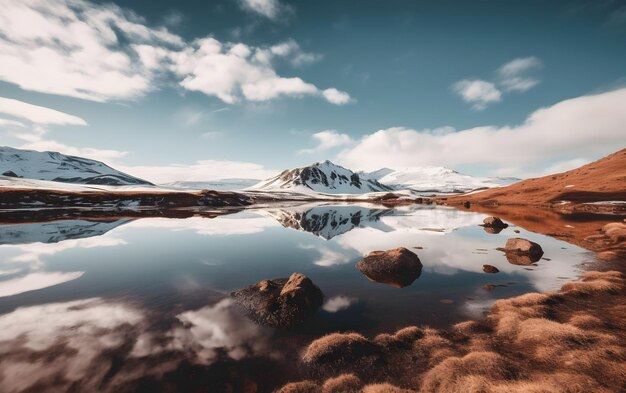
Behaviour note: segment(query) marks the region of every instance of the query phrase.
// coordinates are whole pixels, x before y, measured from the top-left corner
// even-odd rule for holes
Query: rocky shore
[[[278,393],[340,393],[494,392],[622,392],[626,384],[626,265],[626,224],[613,218],[611,222],[586,221],[573,236],[562,239],[596,252],[599,257],[593,271],[586,272],[580,280],[563,285],[559,291],[544,293],[532,293],[496,302],[487,316],[479,320],[463,322],[442,330],[419,326],[410,326],[393,333],[368,337],[352,332],[337,332],[314,340],[302,351],[301,362],[309,379],[290,383],[278,389]],[[532,244],[527,244],[520,239],[513,239],[503,250],[517,256],[530,256],[541,252]],[[542,227],[531,219],[535,226],[527,229],[550,235],[553,229],[549,225]],[[506,220],[524,228],[522,221]]]

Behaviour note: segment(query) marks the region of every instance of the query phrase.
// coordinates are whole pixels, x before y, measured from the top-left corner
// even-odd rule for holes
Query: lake
[[[594,261],[593,253],[550,237],[532,233],[512,225],[498,233],[490,233],[480,226],[486,215],[439,206],[419,205],[391,208],[372,205],[306,205],[254,208],[213,218],[195,217],[184,219],[158,218],[102,220],[70,220],[0,225],[0,384],[3,392],[42,391],[270,391],[287,380],[302,378],[297,359],[303,347],[318,336],[337,331],[356,331],[369,336],[411,325],[446,327],[460,321],[480,317],[498,299],[536,291],[551,291],[579,276],[586,264]],[[255,324],[230,297],[230,292],[266,279],[287,277],[294,272],[303,273],[319,286],[325,297],[322,307],[305,323],[289,330]],[[354,266],[367,252],[404,247],[416,253],[424,266],[419,277],[407,286],[399,287],[369,280]],[[540,244],[545,252],[542,259],[529,265],[511,264],[499,250],[510,237],[522,237]],[[483,273],[483,264],[494,265],[500,273]]]

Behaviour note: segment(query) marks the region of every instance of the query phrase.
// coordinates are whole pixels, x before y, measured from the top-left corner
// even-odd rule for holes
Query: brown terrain
[[[480,192],[438,199],[439,202],[455,205],[461,205],[468,202],[472,205],[477,204],[483,206],[514,205],[528,205],[555,208],[566,211],[588,211],[592,208],[581,204],[604,201],[626,201],[626,148],[599,160],[576,169],[561,173],[537,178],[528,179],[509,186],[495,188]]]
[[[448,329],[410,326],[390,334],[368,337],[352,332],[339,332],[319,338],[302,351],[301,362],[309,376],[308,380],[290,383],[279,389],[278,393],[342,393],[519,392],[625,392],[626,388],[626,227],[623,211],[611,209],[612,214],[593,214],[583,204],[588,202],[626,200],[626,149],[575,170],[474,194],[436,199],[437,203],[454,205],[498,217],[510,224],[557,238],[596,253],[597,261],[581,280],[565,284],[558,292],[533,293],[498,301],[483,319],[459,323]],[[562,209],[562,205],[572,205],[576,208]]]

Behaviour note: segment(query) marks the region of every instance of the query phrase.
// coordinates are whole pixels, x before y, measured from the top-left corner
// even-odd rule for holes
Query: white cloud
[[[198,40],[180,52],[170,52],[169,56],[173,71],[183,80],[179,84],[186,89],[217,97],[223,101],[231,104],[245,99],[251,101],[265,101],[285,96],[322,96],[331,103],[340,105],[346,103],[350,98],[348,94],[332,88],[322,91],[316,86],[297,77],[280,77],[272,67],[272,60],[278,57],[301,61],[303,54],[299,48],[295,49],[293,41],[266,48],[253,47],[239,43],[230,43],[224,44],[213,38],[204,38]]]
[[[493,82],[477,79],[470,80],[466,79],[455,83],[452,87],[455,92],[465,101],[472,104],[472,107],[476,110],[483,110],[490,104],[501,101],[503,92],[524,92],[539,84],[539,79],[529,75],[530,72],[542,67],[542,62],[536,57],[532,56],[524,58],[517,58],[510,61],[501,66],[497,71],[497,81]]]
[[[0,118],[0,127],[26,127],[26,124],[23,123],[18,121],[13,120],[5,119]]]
[[[239,161],[215,160],[202,160],[192,164],[177,164],[154,166],[133,166],[115,165],[116,169],[150,181],[156,184],[162,184],[177,181],[205,181],[235,178],[260,179],[265,179],[275,175],[280,171],[268,169],[259,164]]]
[[[163,29],[153,29],[146,27],[143,20],[134,14],[111,4],[97,6],[85,1],[75,0],[71,2],[42,0],[5,0],[0,6],[0,73],[0,79],[19,85],[23,89],[100,101],[135,98],[151,89],[151,76],[136,58],[131,47],[124,47],[125,40],[135,43],[145,43],[169,45],[182,45],[181,38]],[[118,38],[118,34],[123,35],[123,39]]]
[[[570,170],[578,168],[591,162],[592,161],[584,158],[573,158],[575,159],[570,159],[558,162],[549,166],[542,171],[541,176],[546,175],[564,172]]]
[[[76,147],[67,145],[48,138],[45,134],[45,129],[43,132],[23,133],[15,133],[13,136],[25,142],[25,143],[17,147],[21,149],[44,151],[51,151],[60,152],[64,154],[78,156],[106,162],[110,162],[126,155],[127,151],[122,151],[110,149],[104,149],[85,147]]]
[[[442,134],[397,127],[378,131],[363,138],[355,146],[340,153],[336,161],[353,169],[373,170],[384,166],[461,165],[484,165],[494,171],[504,166],[518,168],[517,176],[531,173],[546,166],[555,159],[568,160],[580,157],[596,157],[608,154],[624,146],[624,131],[623,126],[626,122],[626,88],[617,90],[569,99],[531,113],[523,124],[515,126],[484,126]]]
[[[293,39],[270,47],[254,47],[239,43],[223,43],[211,37],[200,38],[189,43],[166,29],[148,27],[143,19],[132,12],[111,4],[99,5],[81,0],[75,0],[69,3],[61,0],[5,0],[0,5],[0,80],[19,85],[22,89],[99,101],[122,100],[133,99],[161,86],[163,81],[174,78],[182,88],[217,97],[228,104],[243,100],[264,101],[286,96],[319,96],[335,104],[343,104],[349,100],[349,94],[332,88],[324,90],[295,76],[283,77],[277,74],[272,63],[273,59],[282,58],[295,67],[320,60],[321,55],[304,52]],[[269,16],[277,16],[282,6],[276,1],[255,0],[249,3]]]
[[[268,49],[258,49],[255,54],[255,58],[269,62],[273,56],[277,56],[287,58],[290,64],[297,67],[313,63],[320,60],[323,56],[315,53],[305,52],[295,40],[291,39],[286,41],[272,46]]]
[[[476,110],[482,110],[492,103],[501,101],[501,93],[493,83],[482,80],[463,80],[454,84],[453,87],[454,91],[465,101],[472,104],[473,108]]]
[[[86,121],[76,116],[70,115],[66,113],[58,111],[48,108],[27,103],[14,99],[0,97],[0,113],[8,114],[8,115],[25,119],[33,123],[45,125],[87,125]]]
[[[336,105],[343,105],[348,103],[352,100],[348,93],[338,90],[334,88],[329,88],[322,92],[323,96],[330,102]]]
[[[537,85],[540,81],[536,78],[528,75],[529,72],[542,67],[541,61],[536,57],[527,57],[525,58],[517,58],[505,64],[498,69],[498,71],[500,82],[505,91],[509,91],[524,92]]]
[[[337,147],[346,145],[352,143],[353,141],[349,135],[345,134],[341,134],[334,130],[326,130],[313,134],[312,137],[319,145],[312,149],[304,149],[299,151],[300,153],[307,154],[311,154],[328,150]]]
[[[257,14],[265,17],[271,20],[276,20],[282,15],[291,11],[291,8],[287,6],[282,4],[279,0],[239,0],[240,5],[243,9]]]

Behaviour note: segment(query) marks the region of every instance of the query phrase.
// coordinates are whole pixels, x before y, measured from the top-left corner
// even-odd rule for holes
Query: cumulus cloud
[[[283,4],[278,0],[239,0],[239,3],[244,10],[260,15],[267,18],[271,20],[277,20],[282,15],[287,14],[291,12],[291,8],[288,6]]]
[[[354,169],[373,170],[385,166],[458,165],[482,165],[494,172],[504,166],[517,167],[517,176],[533,173],[537,167],[544,168],[555,160],[568,160],[581,157],[598,157],[614,151],[624,146],[624,133],[623,126],[626,122],[626,88],[597,94],[569,99],[531,113],[522,124],[514,126],[484,126],[441,134],[398,127],[380,130],[364,137],[353,147],[339,154],[337,161],[346,166]]]
[[[323,96],[330,102],[337,105],[343,105],[348,103],[352,100],[348,93],[338,90],[334,88],[329,88],[322,92]]]
[[[525,58],[517,58],[505,64],[498,69],[500,84],[506,91],[524,92],[537,85],[540,81],[535,77],[527,75],[532,71],[542,67],[541,61],[536,57],[527,57]]]
[[[477,79],[475,80],[463,80],[456,83],[453,86],[454,91],[465,101],[471,104],[475,110],[482,110],[492,103],[501,101],[501,93],[493,83]]]
[[[298,77],[281,77],[273,69],[272,61],[277,58],[286,58],[301,63],[305,55],[292,41],[267,48],[252,47],[241,43],[230,43],[224,44],[213,38],[203,38],[196,41],[181,52],[170,52],[169,57],[173,71],[183,79],[179,84],[186,89],[217,97],[223,101],[231,104],[245,99],[251,101],[265,101],[285,96],[321,96],[331,103],[341,105],[351,98],[347,93],[331,88],[322,90]]]
[[[300,150],[300,153],[305,154],[311,154],[320,152],[328,150],[336,147],[343,146],[349,144],[353,142],[352,138],[348,135],[339,133],[335,130],[326,130],[313,134],[312,137],[318,144],[315,148],[310,149],[306,149]]]
[[[153,29],[146,27],[143,20],[134,14],[111,4],[96,6],[85,1],[77,0],[71,2],[39,0],[5,0],[0,6],[0,79],[19,85],[23,89],[100,101],[134,98],[151,89],[151,77],[135,58],[136,54],[125,42],[171,45],[182,45],[182,39],[164,29]]]
[[[473,109],[480,111],[484,109],[491,104],[502,101],[503,92],[525,92],[538,84],[540,80],[529,74],[533,71],[542,67],[542,62],[536,57],[533,56],[524,58],[517,58],[510,61],[501,66],[497,71],[497,80],[493,82],[477,79],[467,79],[456,82],[452,87],[455,92],[465,101],[472,104]]]
[[[281,77],[274,69],[273,60],[280,58],[295,66],[308,64],[320,59],[321,55],[305,52],[293,39],[268,47],[254,47],[239,43],[223,43],[211,37],[200,38],[189,43],[166,29],[148,27],[142,18],[131,12],[111,4],[94,4],[81,0],[69,2],[58,0],[8,0],[0,3],[0,79],[17,85],[24,89],[99,101],[122,100],[133,99],[159,87],[162,80],[173,78],[182,88],[217,97],[228,104],[243,100],[264,101],[286,96],[319,96],[334,104],[342,104],[349,101],[349,95],[332,87],[324,90],[298,77]],[[254,0],[249,2],[267,15],[277,15],[279,2]]]
[[[31,104],[14,99],[0,97],[0,112],[12,116],[28,120],[33,123],[45,125],[87,125],[86,121],[76,116],[48,108]],[[16,125],[16,122],[3,121],[0,125]]]

